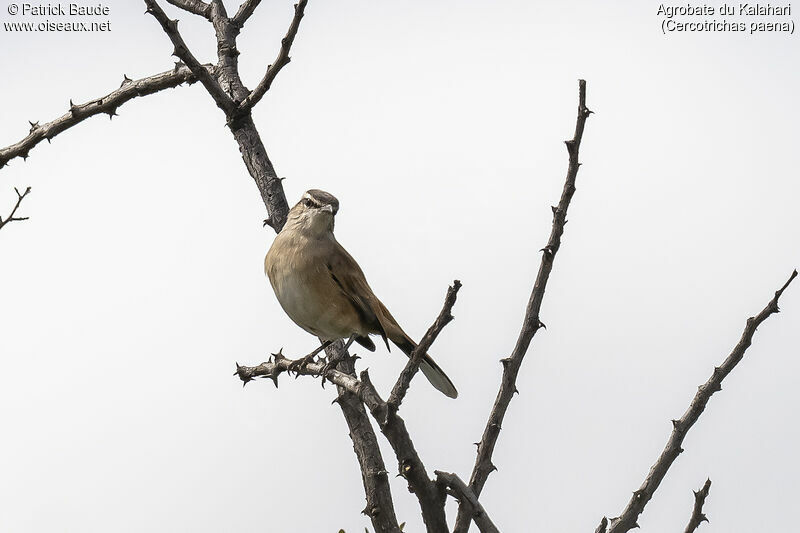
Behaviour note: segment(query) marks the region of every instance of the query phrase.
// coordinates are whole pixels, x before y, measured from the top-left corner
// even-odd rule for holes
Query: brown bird
[[[333,233],[335,216],[340,204],[332,194],[314,189],[306,192],[301,199],[289,212],[286,224],[276,237],[265,258],[265,270],[278,300],[287,315],[299,326],[324,341],[322,346],[307,357],[311,357],[333,341],[340,339],[354,340],[371,352],[377,348],[368,335],[380,335],[389,349],[388,339],[409,356],[417,345],[404,331],[371,289],[359,265],[338,242]],[[419,368],[434,387],[449,397],[457,398],[457,391],[453,383],[429,355],[425,353]]]

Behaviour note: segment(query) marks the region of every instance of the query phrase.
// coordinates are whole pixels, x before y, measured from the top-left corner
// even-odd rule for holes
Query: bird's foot
[[[336,357],[330,356],[326,359],[320,374],[322,378],[322,382],[323,388],[325,382],[326,376],[329,370],[334,369],[340,362],[344,360],[343,356]]]
[[[313,362],[318,352],[313,352],[299,359],[292,361],[288,366],[288,372],[294,372],[299,376],[300,371],[304,370],[309,363]]]

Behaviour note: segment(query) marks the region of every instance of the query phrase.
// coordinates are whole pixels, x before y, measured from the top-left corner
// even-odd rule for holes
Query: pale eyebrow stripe
[[[320,201],[309,194],[305,193],[302,198],[307,199],[314,203],[316,207],[321,207],[321,205]]]

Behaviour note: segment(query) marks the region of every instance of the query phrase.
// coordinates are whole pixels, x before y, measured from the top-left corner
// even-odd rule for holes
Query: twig
[[[245,0],[240,6],[233,18],[232,21],[240,30],[244,25],[247,20],[248,20],[262,0]]]
[[[159,23],[164,31],[170,39],[174,46],[173,54],[185,63],[186,65],[203,85],[219,107],[229,116],[235,105],[232,99],[224,91],[217,80],[201,65],[188,48],[178,30],[178,20],[170,20],[155,0],[143,0],[147,6],[146,13],[150,13]]]
[[[703,521],[708,522],[708,519],[703,512],[703,507],[706,497],[708,496],[711,484],[711,480],[708,478],[702,488],[698,491],[693,491],[695,501],[691,517],[689,522],[687,525],[684,533],[694,533]]]
[[[540,320],[539,314],[546,287],[556,254],[559,248],[566,221],[567,210],[575,190],[576,177],[579,167],[579,150],[586,120],[591,112],[586,106],[586,84],[584,80],[579,80],[579,98],[577,120],[573,139],[565,141],[569,155],[569,163],[565,183],[558,206],[553,208],[553,220],[551,233],[543,254],[535,283],[527,307],[521,331],[513,351],[509,357],[501,360],[504,367],[500,389],[495,401],[478,447],[476,461],[470,478],[469,487],[478,498],[489,475],[496,468],[492,462],[492,456],[508,405],[517,389],[516,380],[521,364],[535,333],[544,325]],[[454,533],[466,533],[470,525],[470,515],[463,502],[459,507]]]
[[[597,528],[596,527],[595,533],[606,533],[606,529],[608,524],[608,519],[605,517],[603,517],[600,523]]]
[[[410,385],[411,381],[418,370],[422,359],[445,326],[454,319],[451,312],[462,284],[459,280],[454,280],[453,285],[449,287],[442,310],[435,321],[430,327],[410,356],[407,362],[391,392],[387,402],[390,408],[397,411]]]
[[[211,5],[201,0],[165,0],[170,4],[193,14],[198,15],[210,20],[210,13]]]
[[[27,187],[23,193],[20,193],[16,186],[14,189],[18,197],[15,205],[11,212],[4,221],[0,216],[0,230],[7,224],[14,221],[21,221],[28,220],[29,217],[14,217],[20,205],[24,199],[31,191],[31,187]]]
[[[239,107],[240,111],[244,112],[255,106],[269,89],[273,81],[282,68],[291,61],[289,53],[295,37],[299,28],[300,22],[304,15],[304,10],[308,0],[300,0],[294,7],[295,13],[286,35],[282,40],[280,50],[274,63],[268,67],[266,72],[263,78],[257,86],[242,102]]]
[[[457,498],[460,502],[466,502],[472,517],[480,531],[483,533],[499,533],[499,531],[490,518],[474,494],[464,482],[455,474],[436,470],[435,473],[437,477],[437,481],[451,489],[453,496]]]
[[[797,270],[794,270],[788,280],[778,291],[762,311],[757,315],[748,319],[743,333],[738,343],[722,364],[714,369],[711,376],[698,390],[687,410],[680,419],[672,420],[673,429],[665,447],[655,464],[651,468],[642,485],[636,490],[620,516],[611,520],[608,533],[622,533],[638,526],[637,520],[663,479],[674,461],[683,450],[681,445],[687,433],[703,412],[712,395],[721,389],[721,382],[736,366],[742,359],[746,350],[751,344],[753,336],[758,326],[774,313],[779,312],[778,301],[783,292],[797,275]]]
[[[106,95],[82,104],[74,104],[70,101],[70,108],[67,113],[56,119],[41,125],[37,122],[31,122],[30,132],[23,140],[4,148],[0,149],[0,169],[13,158],[18,157],[27,158],[31,149],[44,140],[49,141],[58,134],[90,117],[100,114],[107,114],[111,117],[115,116],[118,108],[133,98],[149,95],[168,88],[174,88],[186,82],[192,83],[197,80],[194,75],[186,66],[178,65],[174,69],[133,81],[125,76],[121,85],[118,89]],[[213,73],[214,67],[210,65],[204,65],[203,69]]]

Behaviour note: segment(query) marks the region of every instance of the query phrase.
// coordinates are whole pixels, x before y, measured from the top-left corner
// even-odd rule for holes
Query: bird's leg
[[[322,351],[332,343],[329,339],[328,341],[324,341],[321,345],[309,354],[303,357],[292,362],[289,366],[288,370],[297,372],[312,362],[315,356]]]
[[[346,356],[347,351],[353,343],[355,339],[355,335],[352,335],[344,346],[341,352],[339,357],[329,356],[325,363],[321,372],[323,387],[325,382],[325,377],[328,371],[329,370],[336,367]]]

